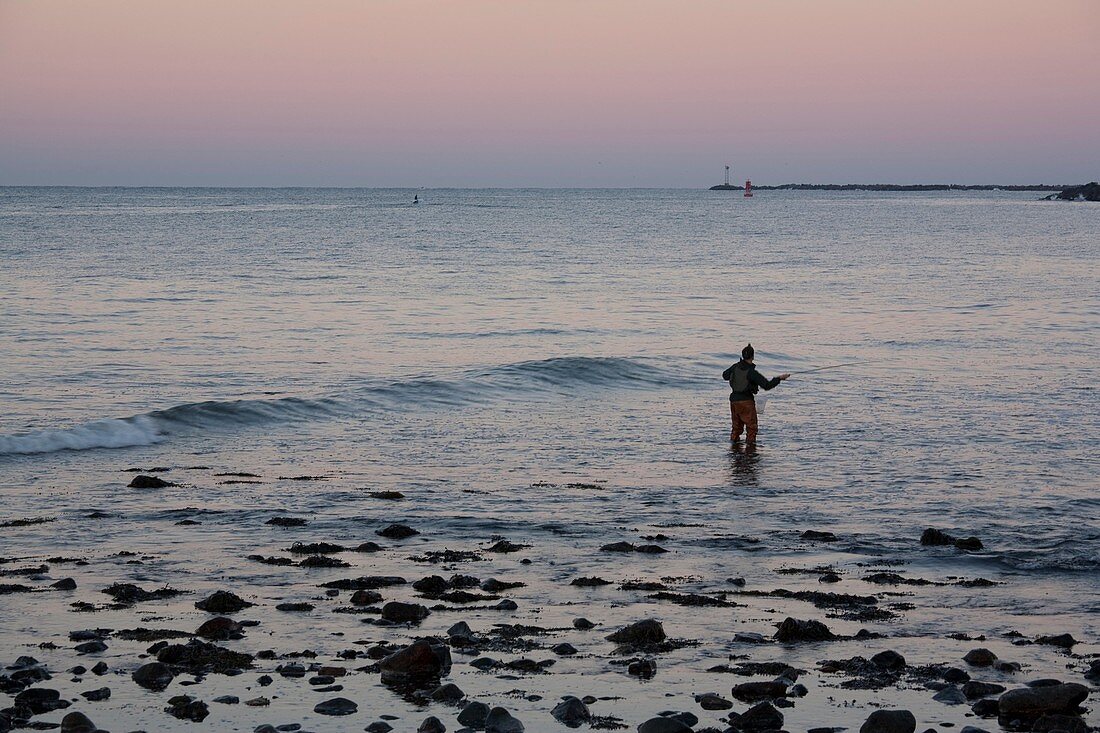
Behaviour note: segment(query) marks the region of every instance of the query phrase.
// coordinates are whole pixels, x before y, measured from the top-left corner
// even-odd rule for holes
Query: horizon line
[[[0,184],[0,189],[17,188],[125,189],[261,189],[276,190],[299,189],[388,190],[686,190],[710,191],[715,184],[699,186],[518,186],[496,185],[441,186],[380,185],[283,184],[279,185],[220,184]],[[781,187],[943,187],[969,188],[1066,188],[1085,185],[1081,183],[950,183],[944,182],[918,183],[855,182],[835,183],[788,182],[784,183],[752,183],[754,189],[773,189]],[[743,186],[731,184],[732,190],[742,190]]]

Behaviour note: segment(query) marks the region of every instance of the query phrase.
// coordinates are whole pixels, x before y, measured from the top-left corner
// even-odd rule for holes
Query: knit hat
[[[754,349],[750,342],[747,346],[742,349],[741,355],[744,360],[749,360],[754,358]]]

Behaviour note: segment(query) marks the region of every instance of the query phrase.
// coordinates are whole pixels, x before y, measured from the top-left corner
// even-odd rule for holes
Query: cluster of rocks
[[[229,642],[250,641],[259,622],[236,616],[256,605],[225,589],[193,602],[195,608],[210,615],[193,632],[164,629],[91,629],[71,634],[77,656],[106,652],[112,638],[148,642],[143,663],[128,672],[133,685],[168,699],[157,698],[165,715],[197,724],[212,716],[209,703],[177,689],[211,675],[236,676],[270,663],[255,680],[261,688],[273,684],[273,676],[303,681],[324,698],[308,703],[316,715],[340,718],[360,715],[365,704],[345,688],[352,674],[377,675],[377,682],[415,705],[436,706],[419,724],[418,733],[443,733],[453,727],[495,733],[521,733],[526,726],[512,711],[469,696],[448,678],[457,659],[466,658],[467,669],[510,680],[551,674],[580,652],[573,644],[545,641],[555,633],[592,630],[599,625],[579,617],[565,630],[502,622],[477,632],[463,620],[436,636],[423,631],[443,614],[471,610],[517,610],[517,603],[500,595],[525,585],[519,581],[452,573],[454,564],[484,561],[481,553],[514,554],[530,546],[495,537],[475,551],[431,549],[407,559],[442,569],[412,582],[401,576],[367,575],[327,580],[309,601],[282,601],[273,607],[285,613],[308,613],[331,601],[333,612],[360,614],[383,635],[395,630],[420,636],[400,642],[389,636],[337,652],[337,659],[359,665],[320,661],[315,652],[236,651]],[[975,648],[964,656],[962,665],[911,665],[895,650],[821,661],[816,668],[822,680],[846,690],[925,689],[938,704],[970,706],[971,715],[1020,731],[1085,733],[1081,707],[1090,690],[1083,684],[1047,679],[1020,686],[991,681],[987,673],[1016,674],[1021,665],[999,659],[987,649]],[[698,713],[711,715],[708,725],[694,712],[669,709],[638,724],[638,733],[764,733],[784,730],[784,714],[811,692],[801,680],[806,672],[782,662],[758,662],[741,653],[706,671],[748,677],[725,690],[694,693]],[[901,588],[864,595],[804,590],[707,590],[682,593],[672,588],[681,578],[621,581],[620,591],[646,593],[645,601],[702,610],[741,607],[730,598],[765,598],[797,601],[828,610],[828,618],[881,621],[897,617],[879,602]],[[48,726],[32,717],[65,711],[62,733],[92,733],[98,729],[83,713],[66,711],[74,703],[44,684],[52,678],[45,666],[25,656],[0,675],[0,692],[12,696],[14,704],[0,711],[0,733],[15,728]],[[698,641],[671,638],[658,618],[643,618],[588,637],[606,648],[606,664],[618,674],[649,681],[666,672],[662,655]],[[839,642],[883,638],[865,628],[852,636],[836,632],[821,620],[785,617],[770,634],[739,631],[729,633],[737,644],[772,645],[773,652],[844,648]],[[336,556],[342,553],[379,553],[385,548],[374,542],[282,541],[278,546],[291,557],[248,556],[264,564],[317,568],[350,567]],[[537,731],[558,724],[571,728],[615,729],[628,727],[618,718],[596,715],[603,698],[567,695],[546,705],[547,715],[526,724]],[[119,608],[175,598],[186,591],[166,587],[149,590],[130,583],[116,583],[103,590]],[[917,717],[905,710],[876,710],[867,715],[860,733],[915,732]],[[972,551],[983,548],[978,538],[957,538],[935,529],[927,529],[920,542]],[[890,586],[943,585],[882,571],[860,578],[865,583]],[[669,551],[660,545],[617,542],[599,548],[608,553],[660,555]],[[282,537],[310,523],[305,519],[275,515],[264,522]],[[1078,641],[1066,633],[1013,641],[1070,650]],[[421,534],[406,524],[391,524],[375,533],[398,544]],[[619,582],[588,575],[570,580],[571,587],[600,588]],[[143,472],[130,483],[135,488],[161,488],[174,485]],[[840,541],[832,532],[809,530],[798,535],[806,542],[828,543]],[[372,733],[391,731],[396,716],[383,716],[365,728]],[[110,687],[80,693],[87,703],[111,700]],[[244,700],[245,707],[266,708],[278,695],[269,693]],[[838,582],[841,576],[828,568],[814,568],[823,582]],[[1100,659],[1091,665],[1085,679],[1100,683]],[[410,600],[386,599],[393,588],[407,595],[410,589],[418,596]],[[209,702],[227,705],[243,704],[236,696],[222,695]],[[294,730],[293,726],[262,725],[256,733]],[[399,492],[374,492],[375,499],[400,500]],[[102,676],[108,669],[101,661],[90,672]],[[641,538],[653,542],[670,540],[663,534]],[[36,578],[42,567],[28,568],[25,577]],[[574,591],[596,597],[609,591]],[[738,578],[728,582],[741,589],[746,580]],[[89,670],[73,667],[77,678]],[[667,562],[654,556],[645,563]]]

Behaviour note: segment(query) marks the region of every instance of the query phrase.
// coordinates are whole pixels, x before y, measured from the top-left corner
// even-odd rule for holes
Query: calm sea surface
[[[58,521],[6,534],[0,555],[52,553],[89,547],[88,510],[112,509],[121,519],[93,530],[97,548],[187,551],[196,583],[214,568],[225,578],[255,578],[274,569],[221,559],[265,542],[260,518],[295,511],[311,513],[330,539],[353,534],[353,519],[407,521],[450,543],[499,535],[531,540],[548,557],[672,525],[669,564],[710,578],[765,573],[791,559],[853,567],[868,560],[1006,582],[978,597],[944,595],[939,603],[987,628],[1046,628],[1052,618],[1076,634],[1100,628],[1100,398],[1100,206],[1039,201],[1036,193],[871,194],[760,192],[751,200],[720,192],[671,190],[6,189],[0,195],[0,518],[48,516]],[[862,364],[795,377],[769,395],[756,454],[730,448],[724,369],[749,340],[765,376],[846,362]],[[185,488],[153,494],[124,489],[130,466],[165,466]],[[921,548],[916,540],[928,525],[982,539],[982,553]],[[804,529],[832,530],[842,541],[809,554],[797,535]],[[398,489],[415,498],[396,509],[365,500],[363,489]],[[904,632],[919,636],[943,618],[932,612],[907,617]],[[226,484],[214,472],[255,472],[262,483]],[[200,516],[202,528],[175,526],[182,516]],[[278,479],[299,474],[328,477],[311,483]],[[147,571],[146,582],[168,579],[168,568]]]

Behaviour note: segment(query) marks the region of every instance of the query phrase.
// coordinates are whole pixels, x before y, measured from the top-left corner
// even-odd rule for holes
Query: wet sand
[[[16,726],[68,723],[63,730],[80,731],[78,712],[106,731],[259,730],[457,730],[482,726],[491,709],[490,730],[565,731],[567,722],[583,728],[653,731],[859,729],[876,710],[911,711],[916,730],[1082,730],[1100,724],[1094,701],[1100,676],[1100,644],[1078,619],[1043,615],[1032,575],[959,572],[986,549],[956,528],[947,528],[960,542],[905,529],[920,561],[898,562],[887,553],[852,552],[856,539],[809,523],[743,535],[734,516],[708,516],[704,505],[688,516],[673,516],[608,484],[564,477],[517,486],[511,495],[478,498],[472,513],[457,494],[449,511],[442,493],[363,486],[334,473],[194,466],[181,463],[164,471],[108,469],[87,487],[47,488],[33,517],[1,514],[2,708]],[[508,519],[534,497],[562,497],[556,518],[517,533]],[[623,525],[592,534],[572,496],[622,507]],[[1014,711],[1028,682],[1054,680],[1071,686],[1033,688],[1053,715]],[[1008,614],[1008,598],[1034,611],[1025,615]],[[218,501],[204,502],[204,487],[219,486]],[[680,714],[677,721],[646,722],[663,714]]]

